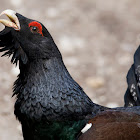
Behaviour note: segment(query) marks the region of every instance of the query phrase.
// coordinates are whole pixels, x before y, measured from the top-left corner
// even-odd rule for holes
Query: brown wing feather
[[[101,113],[97,116],[88,122],[91,123],[92,123],[92,127],[86,132],[80,136],[79,140],[140,140],[140,116],[136,114],[128,112],[114,111],[108,111]]]

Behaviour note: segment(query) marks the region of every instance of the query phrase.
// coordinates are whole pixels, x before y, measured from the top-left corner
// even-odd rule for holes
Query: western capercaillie
[[[81,87],[76,83],[70,75],[65,66],[63,62],[61,54],[58,49],[51,36],[47,29],[39,22],[25,17],[11,10],[6,10],[1,13],[5,14],[9,17],[10,21],[2,19],[0,19],[0,22],[5,25],[5,29],[0,32],[0,52],[6,51],[2,56],[12,56],[11,61],[13,63],[19,63],[20,74],[14,84],[13,91],[13,96],[15,95],[17,98],[15,105],[15,109],[14,113],[22,125],[23,136],[25,140],[73,140],[79,137],[81,139],[85,139],[85,137],[82,133],[86,132],[86,128],[84,127],[88,121],[90,124],[89,131],[92,124],[95,116],[100,119],[100,115],[105,117],[115,115],[114,119],[104,121],[109,122],[113,124],[116,122],[121,124],[125,116],[133,116],[125,120],[127,123],[132,122],[136,123],[133,125],[137,125],[139,121],[140,109],[139,107],[127,108],[116,108],[112,109],[95,104],[91,100],[85,93]],[[98,139],[104,133],[96,134]],[[118,116],[122,113],[122,119],[118,120]],[[135,114],[139,119],[134,119]],[[120,133],[121,129],[118,129],[117,133]],[[104,111],[105,115],[100,114]],[[125,135],[123,132],[120,137]],[[131,130],[128,130],[132,135]],[[112,128],[110,127],[110,133]],[[109,136],[113,136],[113,134]]]

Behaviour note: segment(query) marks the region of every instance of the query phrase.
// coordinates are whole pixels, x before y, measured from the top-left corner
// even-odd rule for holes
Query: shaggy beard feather
[[[9,58],[12,54],[11,63],[18,65],[17,64],[19,60],[20,62],[20,60],[24,63],[22,64],[26,64],[28,60],[28,58],[25,52],[23,51],[22,47],[21,47],[19,42],[12,37],[12,34],[10,30],[11,30],[11,29],[7,27],[2,31],[0,33],[0,52],[4,52],[5,50],[5,52],[2,56],[2,57],[4,56],[8,56]]]

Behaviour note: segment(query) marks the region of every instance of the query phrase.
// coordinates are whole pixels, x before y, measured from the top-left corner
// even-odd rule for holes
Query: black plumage
[[[128,87],[124,97],[125,103],[126,108],[128,106],[139,106],[140,104],[140,46],[139,46],[134,55],[134,62],[131,67],[129,71],[128,70],[127,79]]]

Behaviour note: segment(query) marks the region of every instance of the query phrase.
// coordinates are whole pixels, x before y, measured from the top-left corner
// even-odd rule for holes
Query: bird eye
[[[29,23],[29,27],[32,33],[38,33],[43,36],[42,30],[42,26],[39,22],[33,21]]]
[[[30,28],[33,33],[35,33],[35,32],[39,33],[39,31],[38,27],[35,26],[31,26]]]
[[[35,27],[32,27],[32,31],[37,31],[37,27],[33,26]]]

